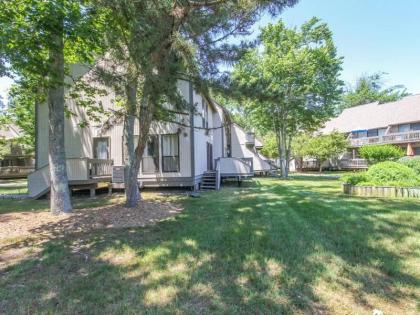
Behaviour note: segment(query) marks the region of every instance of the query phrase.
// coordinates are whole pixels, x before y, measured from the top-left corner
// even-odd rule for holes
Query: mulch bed
[[[76,209],[73,214],[59,215],[54,215],[49,212],[34,212],[10,213],[0,215],[0,241],[7,239],[25,236],[35,236],[34,234],[41,236],[51,236],[71,233],[88,231],[94,229],[141,227],[153,224],[157,222],[173,216],[182,211],[182,207],[166,202],[156,202],[143,200],[137,208],[126,208],[121,205],[114,205],[83,209]]]

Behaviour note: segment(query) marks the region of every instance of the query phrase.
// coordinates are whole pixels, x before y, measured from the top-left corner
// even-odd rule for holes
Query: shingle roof
[[[357,130],[361,130],[374,129],[384,127],[391,125],[415,122],[420,121],[420,94],[405,97],[398,101],[380,104],[377,102],[357,106],[346,109],[337,117],[334,118],[327,122],[321,130],[322,133],[329,133],[335,129],[341,132],[349,132]]]

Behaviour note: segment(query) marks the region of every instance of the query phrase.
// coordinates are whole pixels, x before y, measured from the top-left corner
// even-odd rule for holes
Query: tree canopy
[[[315,135],[302,135],[298,137],[296,142],[294,146],[294,155],[297,157],[310,157],[316,159],[319,163],[321,173],[322,169],[322,165],[326,160],[337,158],[341,154],[345,152],[348,145],[348,141],[345,135],[337,131],[333,131],[332,133],[324,135],[325,134]]]
[[[193,110],[180,93],[177,85],[179,80],[186,80],[192,83],[197,91],[206,94],[208,83],[217,81],[220,63],[232,63],[238,59],[246,43],[233,44],[226,40],[232,36],[249,34],[251,26],[258,20],[262,13],[268,11],[274,15],[286,7],[294,4],[296,0],[280,1],[257,0],[244,2],[240,1],[170,1],[98,0],[94,3],[105,9],[108,22],[105,29],[105,41],[109,62],[97,72],[104,83],[114,88],[124,105],[121,113],[125,121],[124,137],[128,160],[126,162],[126,206],[135,206],[139,199],[137,180],[139,165],[148,136],[151,120],[176,122],[174,118],[181,112],[185,113]],[[133,141],[134,119],[139,120],[140,130],[137,143]]]
[[[101,30],[99,26],[101,21],[89,1],[65,0],[54,0],[50,1],[36,0],[3,0],[0,5],[0,75],[6,75],[18,80],[25,84],[31,81],[36,83],[36,97],[46,101],[48,105],[49,121],[47,128],[49,128],[49,159],[51,203],[51,211],[55,213],[71,212],[72,208],[66,168],[66,158],[64,144],[64,124],[66,76],[70,76],[69,65],[75,63],[92,63],[97,53],[99,46]],[[17,96],[18,104],[28,103],[27,94]],[[14,108],[21,108],[20,105]]]
[[[369,75],[364,75],[358,78],[354,86],[348,86],[339,105],[339,111],[340,111],[346,108],[373,102],[385,103],[399,100],[403,97],[408,95],[406,88],[402,85],[395,85],[388,88],[384,88],[384,79],[385,73],[381,72],[379,72]]]
[[[249,50],[233,71],[233,86],[235,91],[247,99],[247,116],[266,133],[270,131],[276,135],[283,178],[287,177],[290,152],[291,140],[298,131],[314,131],[327,119],[333,114],[334,107],[339,98],[342,84],[338,77],[341,69],[342,58],[337,56],[336,49],[332,39],[332,34],[327,25],[315,17],[298,28],[287,28],[282,21],[263,28],[259,39],[261,43],[260,47]]]

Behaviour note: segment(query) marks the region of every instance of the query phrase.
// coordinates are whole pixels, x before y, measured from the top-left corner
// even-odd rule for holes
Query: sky
[[[407,88],[409,93],[420,93],[420,0],[403,0],[399,1],[383,0],[300,0],[298,4],[284,11],[280,17],[289,27],[298,26],[315,16],[320,18],[327,23],[332,31],[339,55],[344,57],[342,80],[351,84],[361,75],[379,72],[386,72],[384,85],[389,86],[402,84]],[[8,90],[12,82],[10,79],[0,78],[0,95],[6,98]],[[255,37],[258,33],[258,28],[272,22],[277,21],[267,15],[255,26],[255,30],[251,37]]]
[[[387,72],[384,82],[386,86],[402,84],[413,94],[420,93],[420,0],[403,0],[399,1],[383,0],[300,0],[297,5],[283,12],[280,18],[289,26],[299,26],[314,16],[318,17],[328,24],[333,34],[334,41],[337,47],[338,54],[344,58],[342,78],[346,83],[353,83],[360,75],[378,72]],[[270,18],[266,17],[258,24],[263,25],[270,22]]]

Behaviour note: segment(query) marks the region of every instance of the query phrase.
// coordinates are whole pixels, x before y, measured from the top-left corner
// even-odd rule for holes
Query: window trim
[[[180,171],[180,140],[179,133],[169,133],[165,134],[161,134],[160,136],[161,140],[161,159],[162,173],[179,173]],[[178,154],[176,157],[178,158],[177,169],[176,171],[165,171],[164,164],[164,157],[175,157],[173,156],[164,156],[163,153],[164,152],[163,147],[163,137],[166,136],[176,136],[177,138],[177,148]]]
[[[160,140],[159,134],[149,134],[148,138],[155,137],[156,137],[157,141],[157,148],[158,152],[157,153],[157,157],[158,161],[156,169],[153,171],[145,171],[144,168],[143,158],[146,157],[155,157],[153,156],[148,156],[150,155],[144,156],[145,152],[147,152],[147,145],[148,147],[147,141],[143,152],[143,156],[141,158],[141,174],[155,174],[160,172],[160,148],[159,142]],[[137,137],[139,136],[137,135],[136,135]],[[149,141],[149,140],[150,139],[146,140]]]

